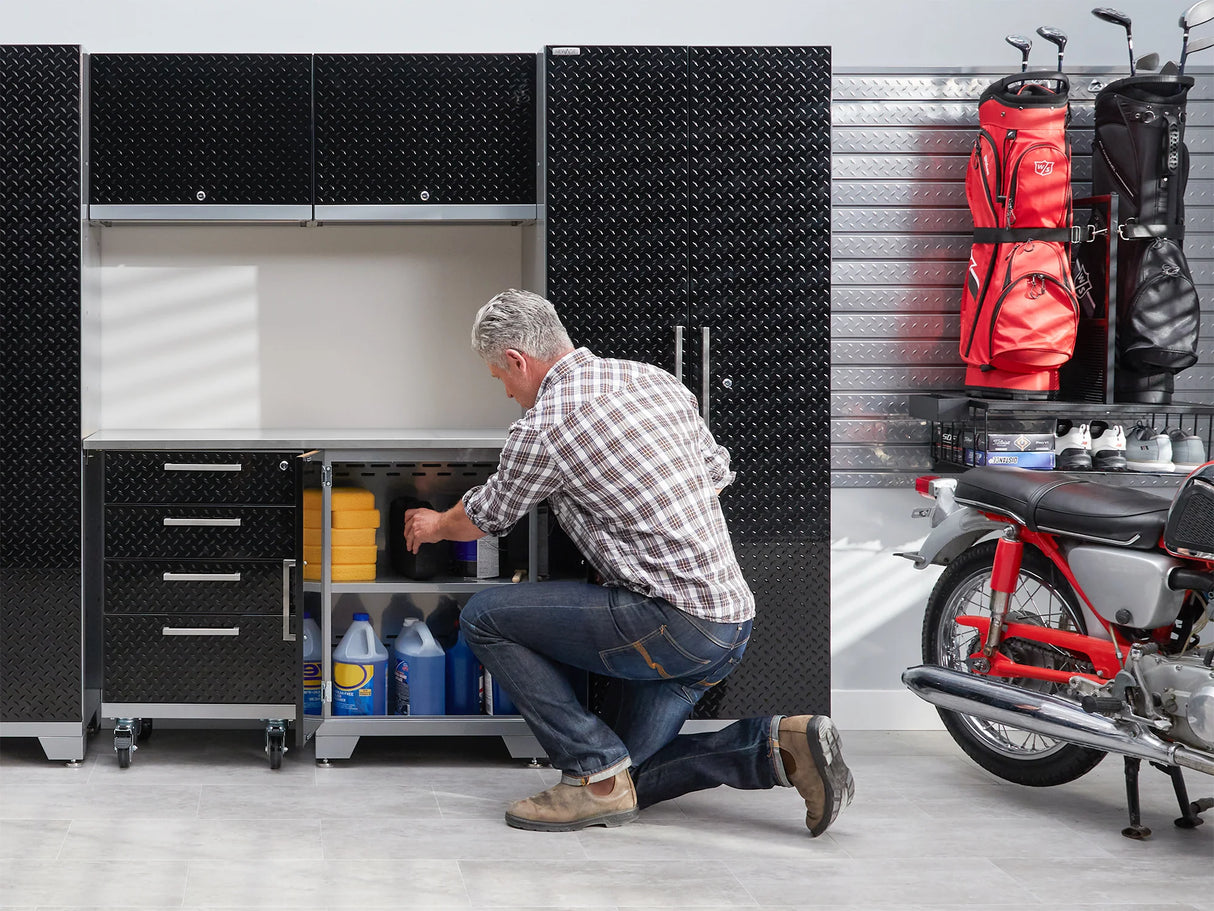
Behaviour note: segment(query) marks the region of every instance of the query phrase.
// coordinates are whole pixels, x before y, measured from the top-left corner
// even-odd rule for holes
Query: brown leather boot
[[[594,796],[589,787],[560,783],[532,797],[512,803],[505,814],[505,820],[511,827],[540,831],[572,831],[595,825],[613,827],[622,825],[635,819],[639,813],[635,789],[629,772],[625,770],[615,775],[613,791],[605,797]]]
[[[854,779],[843,760],[839,735],[834,723],[825,715],[783,717],[778,727],[778,745],[786,776],[804,800],[807,809],[806,824],[812,836],[816,837],[826,831],[844,807],[850,804],[854,795]]]

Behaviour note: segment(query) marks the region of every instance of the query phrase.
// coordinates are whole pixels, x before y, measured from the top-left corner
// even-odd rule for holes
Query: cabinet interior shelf
[[[331,590],[334,594],[355,593],[473,593],[496,586],[514,584],[509,578],[491,579],[453,579],[417,581],[401,579],[383,579],[349,582],[335,582],[331,584]],[[322,592],[322,583],[318,581],[306,581],[303,588],[307,592]]]

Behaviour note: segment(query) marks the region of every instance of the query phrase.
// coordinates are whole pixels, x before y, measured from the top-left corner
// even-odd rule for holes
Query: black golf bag
[[[1199,301],[1184,252],[1184,195],[1189,169],[1189,154],[1184,142],[1185,106],[1193,78],[1170,75],[1146,75],[1117,80],[1096,95],[1092,195],[1119,194],[1118,230],[1115,394],[1117,401],[1169,404],[1174,390],[1173,375],[1196,363],[1199,328]]]

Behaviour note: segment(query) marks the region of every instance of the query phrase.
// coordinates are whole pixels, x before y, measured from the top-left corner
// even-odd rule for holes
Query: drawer
[[[232,452],[109,451],[105,453],[105,503],[261,504],[266,505],[293,505],[295,501],[294,453]]]
[[[106,614],[162,613],[260,614],[282,616],[284,595],[289,597],[290,582],[284,579],[283,561],[248,562],[184,561],[132,561],[106,560],[104,566],[104,610]]]
[[[192,703],[297,703],[302,685],[302,668],[298,642],[283,642],[281,621],[267,616],[234,615],[190,615],[147,614],[105,617],[105,641],[104,702]]]
[[[107,558],[196,559],[226,560],[291,558],[295,552],[295,533],[296,511],[290,506],[264,507],[230,506],[183,506],[169,505],[147,506],[110,505],[105,508],[105,554]]]

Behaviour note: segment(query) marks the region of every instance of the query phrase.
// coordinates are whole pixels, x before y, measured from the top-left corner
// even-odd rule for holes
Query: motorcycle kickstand
[[[1137,840],[1141,840],[1150,836],[1151,832],[1150,828],[1141,824],[1141,811],[1138,779],[1141,759],[1137,757],[1125,756],[1124,761],[1126,790],[1130,821],[1130,825],[1122,829],[1121,834],[1126,837]]]
[[[1181,810],[1181,816],[1173,821],[1178,828],[1194,829],[1205,821],[1198,815],[1214,803],[1214,799],[1205,799],[1195,802],[1190,802],[1188,795],[1181,768],[1177,766],[1167,766],[1152,762],[1153,766],[1169,775]]]

